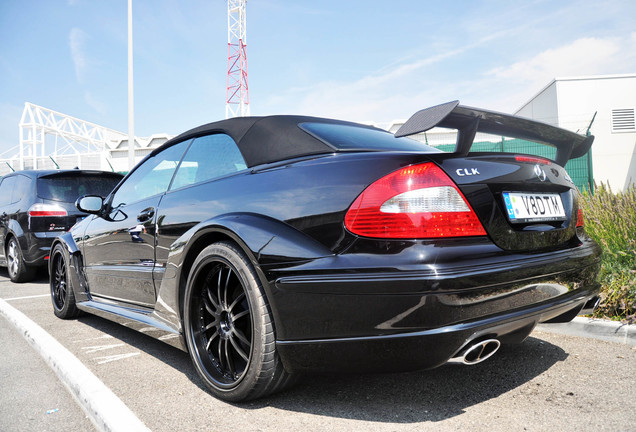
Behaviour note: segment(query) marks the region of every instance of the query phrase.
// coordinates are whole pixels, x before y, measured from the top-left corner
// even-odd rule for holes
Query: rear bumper
[[[25,236],[25,245],[21,245],[23,249],[23,257],[26,264],[32,266],[46,266],[47,264],[51,246],[55,238],[56,238],[65,231],[58,231],[54,232],[37,232],[27,233]]]
[[[478,340],[497,339],[504,343],[520,343],[527,337],[538,323],[554,320],[558,321],[561,316],[569,317],[568,321],[574,317],[588,299],[588,294],[580,293],[573,295],[549,305],[544,305],[464,323],[450,325],[423,331],[376,336],[298,341],[277,341],[277,349],[287,370],[291,372],[307,372],[311,371],[334,372],[394,372],[426,369],[441,366],[460,352],[470,343]]]
[[[447,256],[438,255],[434,265],[422,263],[411,264],[414,256],[426,256],[425,246],[409,248],[390,258],[401,265],[380,270],[370,265],[377,257],[360,254],[322,259],[280,272],[268,294],[276,322],[277,348],[288,371],[318,370],[414,370],[439,366],[459,352],[468,342],[484,338],[496,338],[506,342],[521,342],[539,322],[559,322],[571,320],[599,290],[597,279],[600,251],[597,245],[589,240],[578,247],[560,251],[528,255],[503,253],[499,248],[478,242],[470,246],[463,244],[459,250],[451,248],[444,252]]]

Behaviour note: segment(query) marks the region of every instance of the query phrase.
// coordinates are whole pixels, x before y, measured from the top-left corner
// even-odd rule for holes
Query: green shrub
[[[609,187],[601,183],[592,196],[584,190],[581,204],[584,214],[586,231],[603,249],[602,265],[599,277],[602,285],[601,298],[601,304],[594,315],[624,320],[630,322],[636,322],[636,186],[632,185],[624,191],[614,194]]]

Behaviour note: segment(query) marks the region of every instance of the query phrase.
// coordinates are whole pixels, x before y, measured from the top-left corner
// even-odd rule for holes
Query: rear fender
[[[252,262],[266,291],[270,293],[268,279],[263,270],[268,265],[305,262],[334,254],[321,244],[285,223],[265,216],[248,213],[233,213],[215,217],[200,223],[191,228],[172,244],[158,296],[156,312],[175,325],[180,321],[175,312],[182,313],[183,295],[191,266],[202,249],[216,241],[231,240],[237,243]]]
[[[27,248],[26,239],[23,231],[21,226],[16,219],[9,219],[6,230],[4,240],[5,249],[7,244],[7,239],[10,237],[14,237],[16,238],[21,249],[24,250]]]
[[[311,260],[332,255],[334,254],[323,245],[287,224],[283,222],[264,216],[250,213],[233,213],[216,217],[202,222],[193,227],[181,236],[172,246],[168,261],[186,256],[198,240],[211,233],[217,232],[226,235],[238,243],[254,263],[260,266],[274,264]]]

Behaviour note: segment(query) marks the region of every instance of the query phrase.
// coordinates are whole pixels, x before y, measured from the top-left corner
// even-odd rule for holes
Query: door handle
[[[152,207],[145,209],[137,216],[137,220],[141,223],[145,222],[153,218],[153,217],[155,213],[155,209]]]

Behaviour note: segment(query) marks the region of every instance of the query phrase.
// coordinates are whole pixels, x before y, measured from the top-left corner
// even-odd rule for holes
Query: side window
[[[7,177],[3,179],[0,185],[0,206],[4,206],[10,204],[12,200],[12,191],[15,185],[16,179],[16,175],[11,177]]]
[[[167,148],[161,152],[148,159],[131,174],[117,190],[114,195],[112,201],[112,206],[116,207],[123,204],[131,204],[140,200],[165,192],[184,152],[192,140],[187,140]]]
[[[21,175],[15,175],[15,183],[13,189],[11,203],[16,203],[20,201],[29,195],[31,184],[31,179],[25,176]]]
[[[201,137],[195,139],[185,155],[177,172],[170,189],[173,190],[184,186],[205,181],[246,169],[246,164],[236,144],[230,136],[223,134],[214,134]]]

